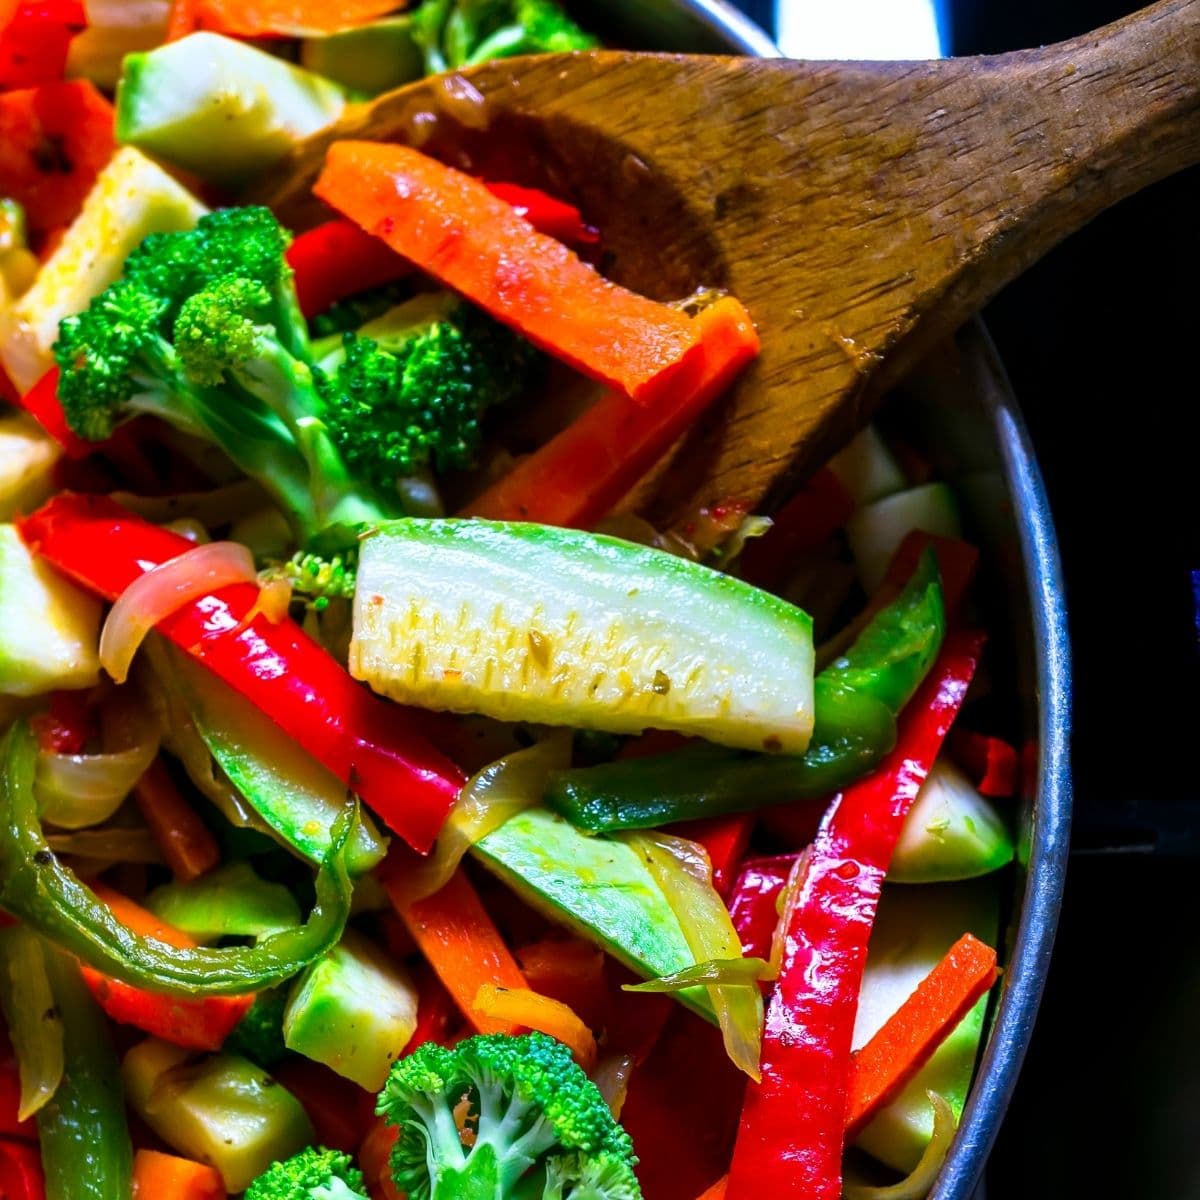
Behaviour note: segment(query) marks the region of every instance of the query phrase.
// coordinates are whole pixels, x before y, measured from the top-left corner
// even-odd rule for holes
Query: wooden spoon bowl
[[[480,175],[546,187],[574,201],[605,234],[604,273],[638,291],[667,300],[703,287],[726,287],[749,307],[763,338],[763,355],[730,396],[695,430],[659,478],[650,515],[661,522],[711,500],[733,498],[766,505],[841,445],[865,421],[880,398],[917,360],[1048,249],[1117,200],[1200,159],[1200,0],[1165,0],[1088,36],[1043,49],[983,58],[901,63],[816,63],[605,51],[488,63],[457,76],[424,80],[379,98],[304,144],[255,197],[300,229],[324,214],[310,190],[329,143],[342,137],[406,141]]]

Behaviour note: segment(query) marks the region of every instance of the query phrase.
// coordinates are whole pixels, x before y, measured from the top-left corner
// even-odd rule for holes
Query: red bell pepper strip
[[[698,330],[683,311],[639,296],[607,280],[559,242],[540,233],[480,181],[406,146],[345,140],[331,144],[314,191],[318,197],[388,243],[391,248],[567,364],[645,404],[689,377],[699,352]]]
[[[133,799],[155,842],[176,879],[185,882],[194,880],[216,867],[220,860],[220,850],[216,840],[195,811],[180,792],[161,758],[154,761],[133,788]]]
[[[294,272],[294,281],[301,309],[307,318],[323,312],[337,302],[360,292],[394,282],[411,274],[413,269],[410,263],[392,250],[382,240],[348,220],[337,217],[296,236],[287,252],[287,260]]]
[[[19,403],[20,395],[4,368],[0,365],[0,400],[8,404],[15,405]]]
[[[99,173],[112,155],[114,144],[112,104],[87,80],[46,82],[37,87],[0,94],[0,194],[16,200],[23,206],[30,231],[36,233],[70,223],[78,214]]]
[[[57,393],[59,371],[57,367],[53,367],[43,375],[34,386],[19,399],[20,406],[33,417],[47,434],[57,442],[67,456],[74,459],[82,459],[95,451],[98,446],[81,438],[71,430]]]
[[[19,1119],[20,1093],[19,1066],[10,1049],[6,1047],[7,1052],[0,1062],[0,1137],[32,1141],[37,1141],[37,1130],[32,1118],[28,1118],[23,1121]]]
[[[732,921],[740,939],[745,956],[769,959],[775,931],[779,921],[777,902],[795,862],[796,855],[750,858],[744,862],[728,901]]]
[[[810,850],[796,870],[803,870],[786,921],[781,970],[765,1023],[761,1084],[749,1086],[730,1173],[729,1200],[748,1200],[769,1194],[774,1200],[838,1200],[841,1194],[841,1164],[851,1065],[851,1039],[867,946],[884,877],[906,816],[961,705],[979,658],[983,638],[974,634],[950,634],[928,678],[903,713],[895,749],[873,773],[835,798]]]
[[[577,1014],[591,1030],[602,1030],[607,1018],[604,953],[593,945],[575,937],[550,936],[520,947],[515,952],[529,988],[535,992],[564,1004]]]
[[[492,194],[508,203],[539,232],[569,245],[595,246],[599,241],[599,231],[585,223],[579,209],[538,189],[502,182],[487,182],[486,186]]]
[[[20,0],[0,7],[0,88],[27,88],[62,80],[71,39],[87,25],[82,0]]]
[[[773,526],[761,537],[749,540],[743,550],[740,561],[742,577],[758,587],[774,590],[785,582],[799,557],[817,549],[848,520],[854,509],[854,498],[833,471],[827,467],[817,471],[773,517]]]
[[[405,1054],[410,1053],[429,1041],[446,1046],[463,1019],[448,990],[434,972],[422,963],[417,978],[418,996],[417,1023],[413,1034],[405,1049]]]
[[[0,1139],[0,1196],[5,1200],[45,1200],[45,1186],[39,1148],[27,1142]]]
[[[756,813],[735,813],[721,816],[677,823],[666,828],[666,832],[694,841],[705,849],[711,862],[713,887],[722,898],[727,898],[734,883],[734,874],[745,853],[755,823]]]
[[[81,964],[83,978],[96,1001],[108,1016],[117,1022],[128,1024],[176,1045],[191,1049],[217,1051],[251,1006],[255,995],[190,998],[153,992],[109,977],[91,967]],[[113,910],[122,922],[136,932],[182,947],[194,947],[198,944],[186,934],[158,920],[154,915],[123,895],[98,882],[92,884],[96,895]]]
[[[320,1063],[300,1057],[290,1057],[271,1069],[273,1078],[298,1099],[312,1122],[319,1144],[351,1154],[357,1153],[374,1112],[375,1096]]]
[[[500,520],[531,520],[568,527],[590,528],[646,474],[709,405],[715,402],[759,351],[759,340],[748,314],[739,302],[727,296],[694,317],[702,348],[698,376],[644,405],[618,392],[609,392],[565,429],[467,506],[466,514]]]
[[[260,613],[244,623],[260,597],[257,585],[248,583],[229,586],[181,608],[160,622],[157,629],[259,708],[367,802],[394,831],[423,853],[432,845],[463,783],[462,772],[406,727],[401,709],[367,691],[330,655],[288,618],[276,624]],[[85,588],[112,601],[140,575],[192,548],[187,538],[142,520],[106,497],[61,494],[19,525],[22,536],[31,549]]]
[[[995,982],[999,975],[995,951],[968,933],[960,938],[877,1033],[854,1055],[850,1078],[846,1138],[853,1139],[874,1114],[896,1096],[945,1038]]]
[[[39,745],[43,752],[65,754],[80,754],[84,752],[87,743],[95,728],[94,714],[88,703],[88,691],[57,691],[51,694],[49,712],[34,717],[31,723],[38,737]]]
[[[995,798],[1011,797],[1016,791],[1018,770],[1018,755],[1014,746],[1000,738],[966,730],[954,730],[949,743],[949,754],[972,778],[980,794]]]
[[[885,604],[907,584],[928,546],[932,546],[937,557],[945,606],[948,616],[953,616],[961,605],[977,570],[980,557],[979,549],[964,540],[913,530],[906,536],[890,560],[879,596],[872,598],[876,604]]]

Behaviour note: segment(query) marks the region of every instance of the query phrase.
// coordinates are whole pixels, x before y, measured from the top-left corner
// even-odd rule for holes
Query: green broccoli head
[[[528,386],[541,358],[531,345],[472,306],[454,301],[434,303],[423,297],[367,325],[359,335],[345,334],[341,348],[322,363],[328,372],[326,422],[351,471],[381,490],[394,488],[395,481],[431,465],[439,471],[473,466],[482,441],[482,420],[486,412],[519,396]],[[415,325],[407,323],[414,310],[429,316]],[[401,327],[398,333],[388,332],[389,321]]]
[[[174,327],[174,345],[180,361],[189,378],[202,385],[215,386],[223,382],[227,373],[249,362],[263,353],[264,345],[273,337],[274,329],[262,323],[267,316],[271,301],[269,290],[256,279],[228,276],[189,296],[182,304]]]
[[[435,73],[492,59],[532,53],[566,52],[594,48],[599,42],[575,23],[555,0],[426,0],[411,17],[414,36],[424,53],[427,73]]]
[[[263,582],[283,578],[291,584],[293,597],[305,600],[313,610],[320,612],[325,610],[331,600],[352,600],[354,595],[358,556],[356,547],[328,558],[309,552],[297,552],[288,562],[271,562],[259,576]]]
[[[543,1034],[479,1035],[448,1049],[429,1042],[395,1065],[379,1098],[377,1111],[401,1130],[391,1158],[395,1184],[413,1200],[446,1200],[460,1196],[508,1198],[521,1180],[521,1194],[541,1179],[546,1200],[641,1200],[633,1169],[636,1162],[629,1137],[613,1118],[601,1094],[575,1062],[565,1045]],[[465,1098],[467,1105],[468,1147],[453,1112]]]
[[[362,1173],[353,1165],[349,1154],[317,1147],[308,1147],[291,1158],[276,1163],[251,1183],[245,1194],[245,1200],[368,1200]]]
[[[288,987],[281,986],[265,990],[257,994],[251,1007],[226,1039],[223,1049],[240,1055],[268,1070],[282,1060],[286,1053],[283,1029],[283,1020],[288,998]]]

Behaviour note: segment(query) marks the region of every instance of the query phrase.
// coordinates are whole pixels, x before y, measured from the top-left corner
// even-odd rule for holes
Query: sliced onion
[[[200,492],[179,493],[161,497],[147,497],[120,491],[111,494],[112,499],[151,522],[163,523],[183,518],[191,518],[209,527],[229,524],[263,507],[268,499],[258,482],[241,480],[220,487]]]
[[[712,886],[711,864],[704,849],[692,841],[653,831],[625,834],[625,839],[641,857],[678,919],[686,941],[696,963],[740,957],[741,945],[724,902]],[[722,1032],[725,1048],[732,1062],[757,1082],[761,1077],[760,1064],[763,1017],[762,995],[760,988],[714,983],[706,985]]]
[[[255,582],[257,577],[253,560],[247,548],[235,542],[215,542],[194,548],[146,572],[127,587],[114,604],[101,632],[99,652],[101,665],[115,681],[124,682],[137,649],[153,627],[183,606],[222,587],[241,582]]]
[[[144,827],[111,827],[47,834],[47,843],[56,854],[68,855],[85,860],[155,864],[164,862],[161,850],[149,830]]]
[[[710,959],[638,984],[624,984],[622,990],[637,993],[673,993],[693,986],[715,984],[725,986],[757,986],[760,981],[774,978],[776,973],[768,961],[757,957]]]
[[[145,740],[131,748],[107,753],[70,755],[45,752],[39,756],[35,781],[41,815],[45,821],[64,829],[77,830],[100,824],[112,816],[152,761],[158,750],[158,738],[147,722]]]
[[[615,1120],[619,1120],[628,1091],[630,1080],[635,1063],[634,1057],[629,1054],[611,1054],[601,1059],[591,1073],[591,1078],[607,1104]]]
[[[571,748],[570,730],[557,730],[536,745],[508,755],[485,767],[472,777],[462,789],[429,857],[396,882],[407,901],[419,899],[439,891],[449,880],[471,846],[524,810],[540,802],[550,774],[569,765]]]
[[[947,1100],[938,1093],[929,1090],[927,1094],[934,1113],[932,1136],[914,1170],[904,1179],[892,1185],[874,1186],[848,1178],[843,1183],[843,1200],[924,1200],[932,1189],[950,1148],[957,1124],[954,1114]]]

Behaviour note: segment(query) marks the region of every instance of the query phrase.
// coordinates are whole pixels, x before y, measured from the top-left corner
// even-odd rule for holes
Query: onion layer
[[[126,680],[134,655],[147,634],[162,620],[192,601],[230,584],[257,581],[254,562],[247,548],[235,542],[216,542],[196,547],[150,570],[130,584],[114,604],[101,632],[99,654],[101,665],[118,684]]]
[[[21,925],[0,930],[0,1003],[19,1066],[20,1088],[18,1119],[24,1120],[38,1112],[54,1095],[62,1078],[64,1066],[63,1025],[50,988],[45,961],[46,947],[39,935]]]
[[[847,1178],[843,1185],[843,1200],[925,1200],[933,1187],[952,1143],[957,1123],[951,1107],[944,1097],[932,1091],[927,1092],[934,1116],[932,1136],[919,1161],[910,1175],[895,1184],[886,1186],[872,1186]]]

